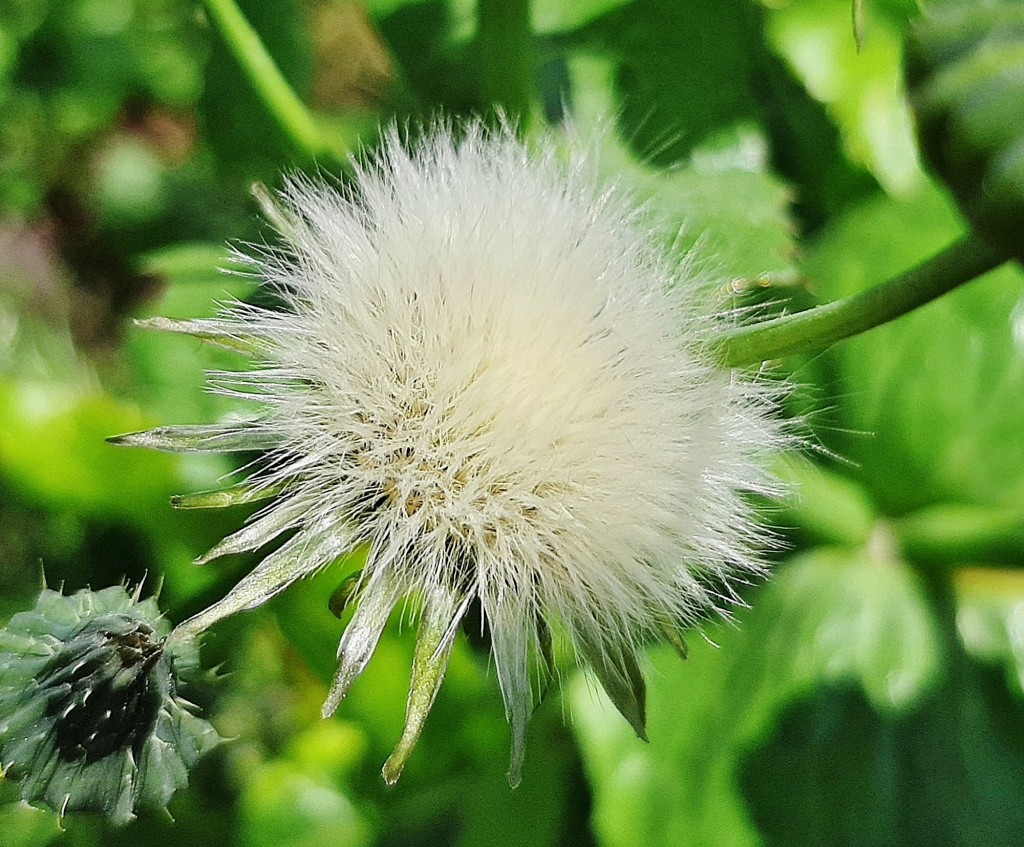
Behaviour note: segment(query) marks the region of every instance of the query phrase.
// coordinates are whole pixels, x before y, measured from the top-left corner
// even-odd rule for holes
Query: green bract
[[[22,799],[61,811],[86,810],[105,812],[114,823],[128,823],[140,808],[163,808],[175,791],[187,784],[187,770],[220,740],[210,723],[192,714],[179,692],[182,682],[199,669],[195,645],[165,643],[170,629],[152,598],[142,601],[119,586],[98,591],[84,590],[70,596],[44,589],[32,610],[16,614],[0,633],[0,762],[6,775],[20,780]]]

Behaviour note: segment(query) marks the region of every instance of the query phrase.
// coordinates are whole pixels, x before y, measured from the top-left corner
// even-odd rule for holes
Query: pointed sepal
[[[220,424],[168,426],[107,438],[108,443],[120,446],[140,447],[168,452],[222,452],[263,451],[279,446],[281,437],[253,424],[242,422],[229,422]]]
[[[599,642],[582,636],[578,639],[577,648],[590,666],[613,704],[632,727],[641,740],[647,741],[646,726],[646,685],[633,648],[613,642]]]
[[[673,648],[680,658],[684,661],[688,659],[688,647],[683,636],[680,628],[668,620],[663,620],[660,626],[661,631],[665,639]]]
[[[202,565],[223,556],[255,551],[267,544],[286,531],[303,524],[303,518],[308,511],[308,506],[305,502],[292,500],[275,504],[237,531],[224,538],[213,547],[195,560],[195,564]]]
[[[144,329],[186,335],[200,340],[209,341],[223,348],[250,356],[257,355],[266,347],[266,342],[242,330],[238,322],[220,319],[179,320],[158,316],[134,321],[135,326]]]
[[[403,594],[401,584],[388,573],[377,573],[363,593],[355,613],[342,638],[338,650],[339,666],[321,713],[326,718],[332,715],[346,696],[353,682],[366,667],[379,641],[391,613]]]
[[[331,595],[328,601],[328,608],[334,616],[340,619],[355,599],[363,578],[363,570],[359,569],[345,577]]]
[[[537,643],[541,665],[539,670],[540,682],[540,687],[535,708],[543,701],[545,697],[556,672],[553,649],[553,642],[551,630],[543,616],[539,614],[536,619]]]
[[[438,591],[435,596],[427,599],[420,624],[414,657],[404,731],[400,740],[383,767],[382,774],[386,783],[391,786],[397,782],[412,751],[420,736],[426,719],[433,705],[447,670],[459,624],[468,606],[468,599],[459,603],[455,597]]]
[[[298,579],[309,575],[335,560],[351,549],[353,536],[351,530],[338,519],[319,528],[306,528],[264,559],[256,568],[241,580],[226,596],[203,611],[180,624],[172,633],[172,638],[182,641],[192,640],[215,623],[233,614],[262,605]]]
[[[207,509],[224,508],[263,501],[280,495],[286,487],[284,483],[276,484],[260,484],[247,481],[222,489],[172,496],[171,505],[177,509]]]
[[[533,694],[530,680],[528,636],[530,632],[529,626],[524,626],[524,621],[529,620],[531,613],[521,601],[506,598],[497,602],[489,602],[485,604],[491,631],[493,655],[511,734],[510,764],[508,778],[511,787],[516,788],[521,781],[526,745],[528,723],[533,709]]]

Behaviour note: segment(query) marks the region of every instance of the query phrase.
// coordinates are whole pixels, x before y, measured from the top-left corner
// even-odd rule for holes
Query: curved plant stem
[[[712,343],[712,352],[723,365],[732,367],[752,364],[796,353],[822,348],[890,321],[934,299],[1006,262],[1011,257],[971,234],[911,270],[864,292],[804,311],[733,329]]]
[[[534,98],[534,62],[529,0],[477,0],[477,32],[481,79],[481,93],[484,100],[517,122],[520,128],[529,121]]]
[[[259,35],[250,24],[234,0],[202,0],[211,22],[222,35],[230,51],[239,63],[263,103],[299,152],[311,159],[326,157],[341,161],[344,154],[328,141],[318,126],[314,117],[298,97],[269,54]]]

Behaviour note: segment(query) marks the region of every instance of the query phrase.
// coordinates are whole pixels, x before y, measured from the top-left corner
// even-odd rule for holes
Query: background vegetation
[[[769,582],[744,591],[751,608],[691,639],[690,659],[652,647],[648,746],[570,667],[533,719],[523,786],[507,786],[508,729],[485,651],[462,639],[424,736],[397,788],[386,790],[378,771],[402,728],[413,635],[394,623],[337,719],[318,719],[342,624],[329,613],[332,571],[296,586],[262,610],[223,623],[205,651],[229,676],[205,701],[228,742],[204,762],[165,817],[147,816],[121,831],[85,814],[66,819],[18,804],[16,787],[0,781],[0,838],[11,847],[161,843],[250,847],[401,845],[710,845],[1014,845],[1024,843],[1024,314],[1019,268],[1007,267],[889,326],[773,369],[797,386],[789,404],[821,449],[789,458],[780,471],[800,483],[799,495],[767,512],[788,543]],[[143,579],[175,621],[220,596],[253,562],[243,557],[200,570],[190,562],[246,516],[172,511],[170,495],[209,488],[234,469],[221,457],[160,455],[114,449],[104,437],[159,424],[211,421],[231,411],[231,402],[203,392],[204,369],[229,363],[208,345],[131,329],[132,316],[204,317],[226,296],[259,297],[249,280],[222,275],[225,240],[269,238],[248,191],[253,180],[277,185],[282,170],[311,167],[267,113],[192,0],[1,0],[0,22],[0,618],[28,605],[42,578],[67,590]],[[950,196],[921,169],[906,99],[902,59],[905,31],[919,10],[912,0],[868,0],[860,10],[858,51],[847,0],[534,0],[527,54],[533,121],[604,125],[609,176],[630,180],[700,251],[740,303],[790,310],[858,291],[929,256],[967,230]],[[299,93],[320,115],[339,149],[371,144],[388,119],[486,110],[495,97],[517,106],[489,31],[471,0],[247,0],[240,4]]]

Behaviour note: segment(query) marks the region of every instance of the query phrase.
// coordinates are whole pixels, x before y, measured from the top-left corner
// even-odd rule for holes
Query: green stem
[[[723,365],[733,367],[757,363],[796,353],[822,348],[890,321],[1005,263],[1010,256],[971,234],[912,269],[867,291],[801,312],[737,328],[728,332],[714,342],[712,349]]]
[[[484,100],[521,125],[529,120],[534,91],[534,59],[529,0],[478,0],[477,13],[479,58],[481,69],[481,93]]]
[[[339,160],[344,157],[324,136],[311,113],[295,93],[268,52],[259,35],[250,24],[234,0],[203,0],[210,19],[224,39],[230,51],[239,63],[261,100],[299,152],[311,159],[327,156]]]

